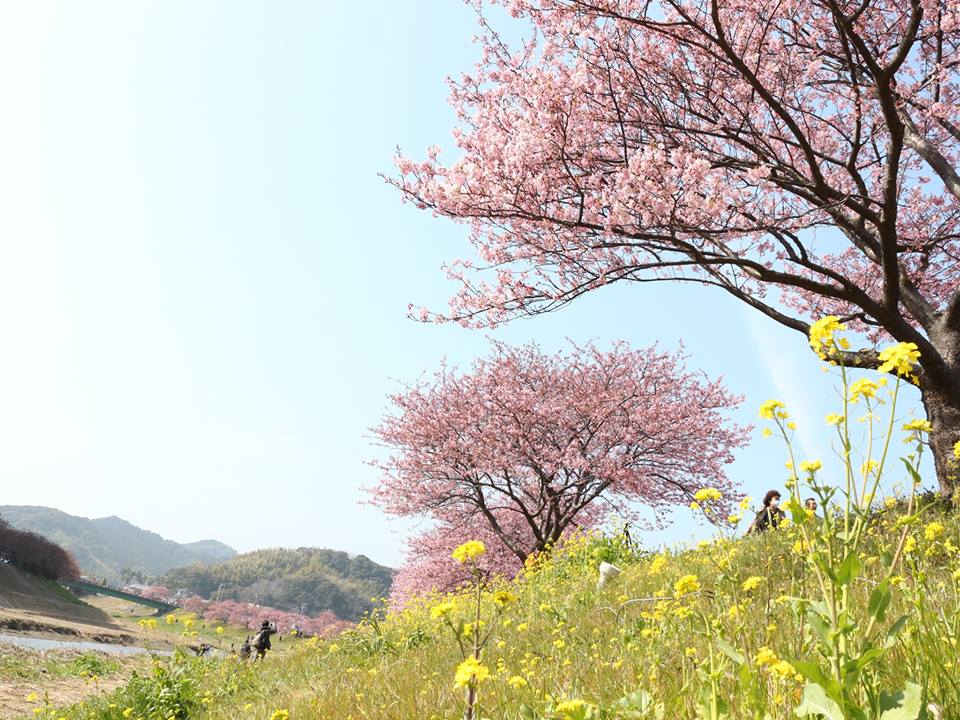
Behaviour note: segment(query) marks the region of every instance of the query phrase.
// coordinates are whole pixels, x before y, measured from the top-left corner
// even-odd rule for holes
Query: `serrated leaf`
[[[834,700],[829,697],[823,687],[815,683],[809,682],[805,685],[801,702],[794,711],[796,716],[800,718],[821,716],[827,720],[845,720],[842,709]]]
[[[923,694],[922,689],[919,685],[908,681],[903,690],[893,694],[881,693],[880,700],[881,715],[879,720],[919,720],[923,711],[922,698]]]

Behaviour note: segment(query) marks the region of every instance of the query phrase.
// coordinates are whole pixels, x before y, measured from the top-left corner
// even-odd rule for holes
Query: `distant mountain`
[[[363,555],[351,556],[344,552],[314,548],[266,549],[243,554],[226,561],[207,565],[192,565],[171,570],[158,579],[157,583],[173,590],[183,589],[206,599],[250,602],[294,612],[304,611],[308,615],[315,615],[325,610],[331,610],[343,620],[355,620],[372,607],[371,598],[387,596],[393,577],[393,570],[375,563]]]
[[[73,516],[52,508],[36,506],[0,506],[0,516],[15,528],[37,532],[70,551],[74,556],[83,573],[96,579],[106,578],[111,583],[122,582],[121,570],[132,570],[149,577],[160,575],[173,568],[194,563],[208,563],[226,560],[237,555],[236,550],[213,539],[184,544],[165,539],[155,533],[139,528],[120,518],[113,516],[95,519]]]

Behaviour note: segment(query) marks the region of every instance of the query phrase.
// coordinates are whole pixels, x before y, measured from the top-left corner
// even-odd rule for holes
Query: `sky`
[[[746,400],[733,419],[756,424],[758,404],[774,396],[786,402],[800,426],[801,452],[827,460],[831,450],[823,415],[836,409],[833,378],[823,372],[801,338],[714,290],[662,285],[605,288],[554,314],[513,322],[492,332],[416,323],[405,318],[408,303],[442,309],[455,288],[441,272],[443,262],[472,255],[463,228],[405,205],[377,173],[390,172],[397,145],[418,158],[431,143],[452,150],[446,76],[469,70],[478,57],[476,17],[459,0],[347,3],[274,0],[55,3],[40,0],[0,5],[0,339],[0,504],[41,504],[88,517],[115,515],[179,542],[215,537],[237,548],[320,546],[361,553],[390,566],[402,562],[404,538],[423,524],[388,518],[363,500],[378,477],[368,462],[379,454],[368,433],[387,409],[386,396],[446,361],[462,367],[487,350],[489,337],[561,351],[569,341],[677,347],[682,340],[694,367],[724,378]],[[784,480],[784,449],[757,431],[729,472],[755,498]],[[642,535],[651,545],[709,535],[686,511],[667,529]]]

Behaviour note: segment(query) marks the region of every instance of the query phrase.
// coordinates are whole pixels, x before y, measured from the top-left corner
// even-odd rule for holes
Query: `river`
[[[19,636],[0,634],[0,643],[12,644],[23,648],[35,650],[68,650],[93,651],[121,655],[133,655],[151,652],[158,655],[171,655],[171,651],[152,651],[142,647],[85,641],[73,641]]]

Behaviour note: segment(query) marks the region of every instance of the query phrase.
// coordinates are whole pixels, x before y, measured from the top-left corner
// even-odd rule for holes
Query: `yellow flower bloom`
[[[883,362],[878,368],[879,372],[894,373],[904,377],[914,375],[914,363],[920,358],[920,353],[916,344],[902,342],[886,348],[879,353],[879,359]]]
[[[517,597],[508,591],[502,590],[494,593],[493,598],[495,604],[502,608],[517,601]]]
[[[285,709],[276,709],[270,717],[270,720],[289,720],[289,711]]]
[[[453,552],[451,557],[462,564],[464,564],[481,556],[486,552],[485,545],[480,541],[472,540],[464,543],[457,547]]]
[[[490,674],[489,669],[484,665],[475,657],[472,655],[458,665],[455,674],[455,688],[461,688],[473,683],[479,683],[487,679]]]
[[[727,518],[728,522],[732,525],[737,525],[742,520],[742,516],[738,514],[730,514]]]
[[[935,541],[943,535],[945,531],[944,525],[938,521],[932,521],[925,526],[924,533],[925,539],[929,541]]]
[[[667,564],[667,558],[663,555],[657,555],[650,564],[649,569],[650,574],[657,574],[665,568]]]
[[[578,717],[582,717],[590,706],[587,702],[581,699],[572,699],[559,703],[555,708],[555,712],[564,720],[573,720]]]
[[[835,413],[831,413],[826,416],[825,421],[830,425],[836,426],[840,424],[845,420],[845,416]]]
[[[772,434],[772,430],[768,427],[764,427],[762,431],[762,435],[765,437],[770,437]]]
[[[524,687],[528,684],[526,680],[522,677],[518,675],[515,675],[508,678],[507,682],[509,686],[515,689],[519,689]]]
[[[432,619],[436,619],[443,618],[450,614],[455,608],[455,603],[448,601],[437,604],[431,608],[430,615]]]
[[[751,576],[745,580],[742,584],[741,588],[743,592],[749,592],[757,588],[764,582],[764,578],[759,576]]]
[[[782,402],[775,400],[769,400],[761,405],[759,413],[762,419],[773,419],[775,416],[778,417],[786,418],[785,406]]]
[[[932,432],[932,427],[930,421],[917,419],[904,424],[901,428],[905,431],[912,432],[924,432],[928,433]]]
[[[752,501],[752,497],[746,496],[740,501],[739,506],[743,510],[749,509]]]
[[[700,506],[701,507],[699,503],[695,501],[692,501],[689,506],[691,510],[696,511],[700,510]]]
[[[866,378],[862,378],[850,384],[848,391],[848,398],[851,403],[856,403],[861,398],[870,399],[875,397],[876,393],[880,386],[879,384]]]
[[[697,576],[690,574],[692,575],[686,575],[677,580],[674,586],[674,595],[678,598],[686,594],[700,590],[700,585]]]
[[[755,664],[760,667],[771,665],[779,660],[776,655],[770,648],[763,646],[758,651],[755,658]]]
[[[840,322],[840,317],[833,315],[823,318],[813,323],[810,328],[809,333],[809,343],[811,347],[818,355],[822,359],[826,359],[828,352],[833,349],[834,335],[840,331],[846,330],[846,325]]]
[[[955,444],[953,448],[953,452],[955,459],[960,460],[960,440],[958,440]]]
[[[714,488],[703,488],[696,491],[694,495],[695,500],[699,502],[706,502],[718,500],[722,497],[722,493],[718,490]]]
[[[911,535],[907,537],[904,547],[904,553],[911,553],[915,551],[917,542],[915,536]]]
[[[800,470],[803,472],[807,472],[814,473],[822,468],[822,462],[819,460],[815,460],[811,461],[802,461],[800,464]]]

